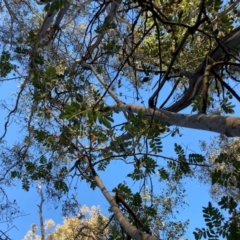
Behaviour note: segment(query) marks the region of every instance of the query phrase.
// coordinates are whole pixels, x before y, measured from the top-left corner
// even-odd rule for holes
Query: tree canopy
[[[104,227],[108,224],[107,218],[103,215],[98,207],[94,206],[90,209],[86,206],[84,206],[79,209],[79,214],[82,214],[78,218],[74,217],[64,219],[63,225],[57,225],[54,230],[47,234],[46,239],[49,240],[61,239],[78,240],[104,239],[103,238],[109,231],[109,227]],[[24,240],[39,240],[43,237],[36,235],[37,225],[32,225],[30,230],[26,233]],[[50,220],[45,221],[44,227],[44,231],[48,231],[52,229],[55,225],[54,220],[48,219]]]
[[[195,239],[207,238],[214,239],[221,237],[229,239],[240,239],[238,200],[236,196],[240,182],[238,152],[236,148],[231,156],[231,167],[226,170],[230,160],[226,158],[228,146],[237,146],[235,142],[222,144],[214,157],[209,154],[205,156],[201,152],[188,154],[178,142],[174,143],[174,136],[184,131],[181,127],[218,133],[224,138],[240,137],[240,118],[234,114],[240,100],[238,84],[240,68],[239,56],[240,48],[240,12],[238,0],[227,1],[215,0],[95,0],[91,1],[87,0],[1,0],[0,55],[0,78],[3,89],[8,87],[10,80],[19,87],[12,100],[2,99],[1,109],[7,115],[2,127],[1,144],[1,168],[0,187],[5,196],[0,212],[8,220],[15,214],[19,214],[14,202],[9,202],[4,190],[8,186],[12,187],[15,181],[21,181],[23,189],[27,191],[40,181],[44,185],[45,197],[57,202],[76,188],[83,181],[87,182],[92,190],[99,189],[109,204],[114,230],[105,236],[109,239],[135,239],[139,240],[178,239],[182,236],[187,223],[169,220],[166,228],[162,227],[163,219],[169,219],[174,209],[182,201],[184,193],[182,182],[188,177],[194,177],[196,172],[204,172],[209,184],[218,184],[218,190],[229,188],[233,190],[223,194],[216,208],[210,202],[203,210],[207,228],[198,228],[194,233]],[[121,160],[129,170],[126,181],[117,183],[115,189],[108,189],[101,175],[107,175],[112,163]],[[168,149],[176,154],[176,159],[163,154],[163,141],[169,137],[174,144],[174,149]],[[12,125],[18,129],[18,139],[13,143],[7,141]],[[67,212],[71,211],[71,203],[64,201],[62,208]],[[140,191],[133,191],[131,183],[138,183]],[[227,210],[230,217],[226,219],[219,209]],[[162,186],[163,192],[159,194],[156,189],[158,184]],[[115,168],[113,173],[118,174],[119,169]],[[170,192],[171,198],[167,198]]]

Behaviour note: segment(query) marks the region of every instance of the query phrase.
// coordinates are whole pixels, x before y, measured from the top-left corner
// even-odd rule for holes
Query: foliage
[[[239,213],[236,212],[237,208],[237,203],[231,198],[226,197],[222,197],[221,201],[218,204],[221,209],[228,210],[228,213],[233,216],[228,220],[226,218],[220,211],[220,209],[216,207],[213,207],[211,203],[209,201],[208,207],[204,207],[203,210],[203,216],[205,220],[206,224],[208,228],[207,229],[203,228],[202,229],[196,228],[196,230],[194,233],[195,239],[201,239],[202,237],[210,239],[218,239],[221,237],[232,240],[234,239],[238,239],[240,235],[239,228]]]
[[[78,235],[78,238],[84,240],[91,239],[93,235],[102,236],[106,235],[109,231],[109,227],[106,227],[108,222],[108,220],[104,215],[100,213],[100,211],[99,207],[97,207],[93,206],[90,210],[88,207],[84,206],[79,210],[80,215],[78,220],[77,218],[73,219],[69,218],[64,221],[63,226],[57,226],[55,232],[51,233],[48,237],[49,240],[64,237],[70,239],[71,239],[71,237],[66,235],[70,234],[69,233],[70,232],[65,230],[67,229],[72,229],[71,234],[73,234],[73,228],[78,229],[78,232],[75,232],[75,235],[72,236],[72,239],[76,239]]]
[[[203,173],[207,182],[221,190],[231,189],[222,195],[217,208],[210,203],[203,211],[208,228],[195,230],[195,238],[208,237],[209,239],[221,236],[230,239],[238,238],[237,208],[238,202],[239,163],[234,152],[230,154],[220,147],[219,152],[212,154],[214,161],[210,161],[200,153],[188,153],[174,137],[183,133],[181,127],[211,131],[230,137],[240,137],[240,119],[231,116],[236,109],[235,102],[240,100],[237,87],[239,80],[239,43],[240,28],[236,27],[239,23],[239,1],[228,1],[212,0],[174,1],[170,0],[136,1],[127,0],[101,1],[54,0],[28,1],[3,0],[1,15],[3,19],[0,30],[1,63],[0,70],[0,81],[7,85],[11,79],[19,88],[13,97],[13,102],[3,98],[2,111],[6,114],[1,141],[1,190],[20,181],[23,189],[27,191],[39,181],[45,185],[44,193],[51,202],[63,202],[62,209],[70,212],[68,202],[63,200],[84,180],[92,190],[99,189],[109,204],[109,212],[115,216],[111,220],[111,232],[106,233],[110,239],[132,238],[137,239],[178,239],[184,236],[189,220],[179,222],[177,208],[183,204],[185,195],[184,182],[189,178],[193,178],[198,170]],[[20,131],[15,143],[7,143],[11,123]],[[55,237],[66,228],[80,220],[70,218],[51,235]],[[109,189],[107,181],[103,181],[102,175],[111,176],[111,183],[115,183],[113,189]],[[120,161],[127,173],[118,181]],[[218,208],[226,210],[232,216],[227,221]],[[164,148],[166,141],[173,142],[169,148]],[[90,226],[95,235],[98,226]],[[3,210],[9,209],[6,203]],[[175,157],[169,156],[171,150]],[[91,222],[97,216],[91,216]],[[182,114],[182,110],[190,114]]]
[[[45,221],[45,231],[49,233],[46,236],[46,240],[62,239],[77,240],[79,239],[84,240],[92,239],[95,235],[99,237],[99,236],[103,236],[107,234],[110,228],[108,227],[104,229],[104,226],[107,225],[108,220],[100,211],[99,207],[92,206],[90,210],[87,206],[84,206],[79,209],[79,217],[72,217],[64,219],[63,225],[56,225],[53,220],[50,219]],[[26,233],[24,240],[41,239],[41,237],[36,234],[38,228],[35,224],[31,226],[31,230]]]
[[[217,203],[217,207],[213,207],[211,202],[209,202],[208,207],[203,207],[203,216],[207,225],[207,229],[204,228],[200,229],[198,227],[194,233],[196,239],[201,239],[202,237],[212,239],[218,239],[221,237],[228,239],[237,239],[240,237],[239,226],[239,186],[239,173],[240,169],[239,160],[239,139],[229,140],[226,137],[222,136],[213,140],[209,146],[202,142],[202,147],[207,153],[209,164],[209,168],[202,171],[201,174],[205,171],[204,181],[211,181],[211,193],[214,199]]]

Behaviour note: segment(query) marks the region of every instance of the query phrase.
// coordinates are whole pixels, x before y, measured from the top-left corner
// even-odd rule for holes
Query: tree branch
[[[90,45],[87,49],[87,50],[80,60],[78,59],[75,61],[72,67],[70,72],[74,71],[77,65],[78,64],[82,65],[82,64],[87,62],[85,61],[92,57],[91,56],[95,48],[96,49],[98,47],[102,40],[106,32],[107,31],[104,31],[102,32],[96,36],[96,38],[95,42]],[[111,7],[109,11],[109,14],[105,17],[105,21],[107,19],[109,23],[112,23],[114,20],[116,16],[117,11],[122,2],[122,0],[117,0],[112,2],[111,3]]]
[[[189,36],[189,35],[194,33],[202,23],[204,23],[207,19],[206,17],[202,18],[202,15],[204,11],[204,6],[205,2],[206,1],[202,0],[200,9],[196,22],[192,27],[188,28],[183,37],[177,48],[174,52],[166,72],[161,82],[159,80],[159,84],[158,87],[149,99],[149,107],[154,108],[156,107],[158,95],[160,91],[164,85],[167,80],[171,70],[179,54],[182,50],[186,43],[187,39]]]
[[[110,195],[103,183],[101,179],[100,179],[98,175],[94,176],[94,178],[97,185],[102,192],[102,193],[109,203],[113,212],[115,215],[120,224],[129,236],[130,235],[133,239],[140,240],[159,240],[159,238],[158,238],[142,232],[137,229],[136,227],[132,226],[122,213],[119,208],[116,202],[114,197]]]
[[[189,87],[183,96],[176,102],[169,107],[164,110],[166,110],[172,112],[178,112],[185,108],[189,106],[194,98],[198,95],[200,94],[202,88],[204,71],[206,66],[206,60],[204,60],[199,66],[191,77],[189,81]],[[226,54],[227,51],[236,55],[236,52],[231,49],[238,47],[239,45],[240,47],[240,27],[238,27],[225,36],[221,42],[221,44],[217,47],[208,55],[214,62],[218,62],[222,60]]]
[[[147,108],[133,104],[122,104],[117,106],[117,105],[110,107],[112,110],[126,112],[136,113],[140,112],[154,119],[159,120],[169,125],[174,125],[180,127],[184,127],[189,128],[209,131],[224,134],[229,137],[240,137],[240,118],[234,117],[214,115],[197,114],[193,115],[189,114],[182,114],[166,111],[167,110]]]

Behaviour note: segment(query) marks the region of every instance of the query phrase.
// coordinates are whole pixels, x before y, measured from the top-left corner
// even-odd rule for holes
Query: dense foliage
[[[84,207],[79,208],[79,218],[73,217],[64,219],[63,225],[56,225],[53,220],[50,219],[45,221],[44,226],[44,231],[46,234],[45,240],[49,240],[61,239],[76,240],[89,240],[98,238],[99,239],[105,235],[109,234],[109,230],[108,222],[107,218],[103,215],[98,207],[94,206],[90,209],[86,206],[82,206]],[[24,240],[41,240],[42,236],[37,235],[36,233],[38,226],[36,225],[32,225],[30,230],[27,233],[24,238]]]
[[[69,199],[63,200],[69,193],[75,190],[82,181],[86,181],[91,189],[99,188],[109,204],[111,215],[111,230],[104,237],[108,239],[178,239],[183,236],[188,222],[178,221],[174,208],[184,203],[184,191],[183,183],[187,177],[193,177],[196,172],[205,173],[205,180],[213,186],[217,184],[217,191],[221,192],[217,208],[210,203],[202,211],[208,227],[196,229],[194,233],[195,239],[207,238],[212,239],[240,239],[238,199],[236,195],[240,180],[238,155],[240,151],[234,151],[230,158],[226,156],[227,143],[213,156],[196,153],[187,153],[179,143],[174,143],[174,136],[182,133],[181,127],[204,130],[218,133],[228,138],[240,136],[240,118],[232,116],[240,99],[237,89],[239,81],[239,51],[240,47],[239,6],[240,1],[200,0],[189,1],[185,0],[112,0],[79,1],[75,0],[5,0],[1,1],[0,54],[0,76],[3,89],[8,87],[10,81],[20,87],[11,100],[2,98],[2,110],[6,115],[1,138],[1,168],[0,187],[4,194],[0,215],[8,222],[14,214],[19,214],[15,201],[10,203],[5,192],[5,187],[14,185],[15,181],[21,181],[22,188],[27,191],[39,182],[43,185],[45,198],[53,202],[61,202],[65,215],[72,213],[74,207]],[[125,164],[128,171],[126,181],[116,182],[115,189],[110,189],[99,175],[108,175],[110,167],[116,176],[120,171],[111,164],[120,161]],[[163,143],[166,138],[170,138],[175,147],[169,150],[176,153],[176,159],[164,154]],[[18,128],[20,134],[14,143],[7,141],[13,125]],[[226,218],[219,209],[227,210],[230,217]],[[133,183],[139,183],[139,190],[131,188]],[[224,193],[224,188],[233,190]],[[229,166],[228,171],[222,166]]]

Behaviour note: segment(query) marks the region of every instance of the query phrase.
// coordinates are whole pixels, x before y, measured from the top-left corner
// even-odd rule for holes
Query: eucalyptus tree
[[[20,84],[12,109],[6,104],[1,104],[7,114],[1,138],[2,142],[6,138],[11,122],[16,121],[21,130],[21,140],[12,147],[2,144],[2,156],[5,173],[2,180],[18,178],[22,180],[22,185],[25,190],[29,189],[32,181],[40,181],[47,185],[46,192],[49,199],[59,199],[72,188],[72,179],[80,179],[89,183],[90,188],[99,188],[108,202],[120,229],[112,239],[162,239],[161,228],[154,229],[157,217],[173,207],[163,199],[161,213],[153,200],[155,184],[150,180],[157,175],[175,193],[185,177],[192,176],[196,166],[208,166],[202,154],[186,154],[181,146],[175,142],[174,150],[178,158],[161,155],[163,139],[179,133],[179,127],[211,131],[233,137],[240,137],[240,118],[232,116],[234,109],[231,99],[240,100],[236,87],[239,81],[239,46],[240,42],[239,13],[239,1],[197,0],[192,1],[152,0],[147,1],[115,0],[78,1],[74,0],[51,0],[29,1],[3,0],[1,13],[2,19],[0,34],[1,54],[0,76],[3,83],[12,79]],[[141,192],[135,193],[125,182],[119,184],[113,189],[108,189],[98,173],[108,174],[108,168],[115,160],[121,160],[132,167],[127,176],[131,181],[141,183]],[[211,228],[207,231],[196,231],[194,237],[222,235],[239,239],[238,224],[232,221],[222,231]],[[150,201],[144,201],[145,191],[149,190]],[[207,210],[211,217],[216,215],[210,206]],[[165,239],[175,239],[179,236],[168,235]],[[159,166],[160,159],[165,160],[165,165]]]

